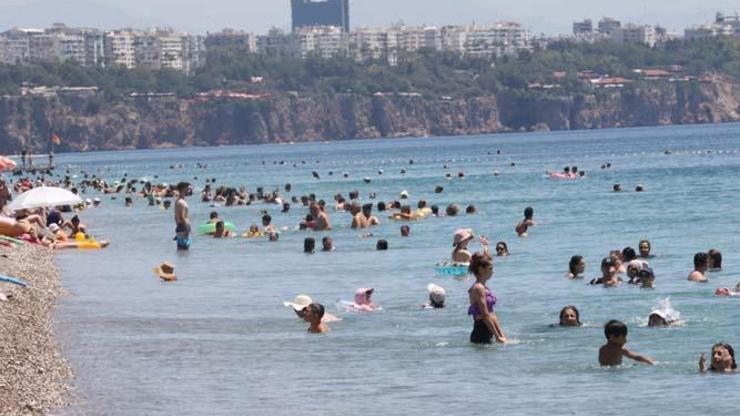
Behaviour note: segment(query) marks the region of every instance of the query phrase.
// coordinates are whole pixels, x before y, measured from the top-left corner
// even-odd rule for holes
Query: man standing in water
[[[190,246],[190,240],[191,226],[189,216],[189,208],[185,198],[190,192],[190,184],[186,182],[181,182],[177,184],[178,196],[176,203],[175,210],[176,236],[175,239],[177,243],[177,250],[188,250]]]

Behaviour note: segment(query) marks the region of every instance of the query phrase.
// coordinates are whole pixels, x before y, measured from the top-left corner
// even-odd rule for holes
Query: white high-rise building
[[[530,48],[530,33],[518,23],[508,22],[504,22],[486,26],[475,26],[469,29],[465,45],[465,56],[481,58],[491,58],[496,56],[513,54],[520,50]]]
[[[134,44],[135,42],[135,34],[131,29],[126,29],[108,33],[105,37],[105,59],[108,66],[123,66],[129,69],[136,68],[136,52]]]
[[[650,47],[655,47],[657,40],[656,30],[654,26],[646,25],[627,24],[612,32],[611,39],[615,42],[621,44],[641,44]]]

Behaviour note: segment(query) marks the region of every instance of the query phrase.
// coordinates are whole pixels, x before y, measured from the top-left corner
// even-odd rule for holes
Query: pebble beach
[[[0,247],[0,274],[22,279],[30,284],[27,288],[0,282],[0,292],[11,298],[0,302],[0,414],[6,416],[47,414],[54,407],[66,405],[71,370],[64,358],[55,339],[52,324],[53,307],[60,294],[60,272],[54,264],[52,250],[27,245],[12,248]]]

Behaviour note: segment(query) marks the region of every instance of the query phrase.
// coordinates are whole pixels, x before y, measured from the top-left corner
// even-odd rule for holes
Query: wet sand
[[[67,404],[71,371],[54,337],[52,325],[52,314],[55,303],[60,293],[60,272],[54,264],[52,250],[26,245],[14,248],[0,247],[0,274],[25,280],[30,284],[27,288],[0,282],[0,292],[14,297],[6,301],[0,301],[0,415],[36,415],[47,414],[51,409]]]

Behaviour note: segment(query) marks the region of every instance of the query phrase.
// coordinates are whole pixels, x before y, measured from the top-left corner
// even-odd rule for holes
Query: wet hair
[[[496,249],[498,249],[498,247],[503,247],[504,250],[507,254],[508,252],[508,247],[505,241],[500,241],[496,243],[495,248]]]
[[[613,191],[616,192],[620,192],[622,189],[620,184],[614,184],[613,187]]]
[[[386,210],[386,206],[385,202],[381,201],[377,203],[377,210],[380,212],[382,212]]]
[[[380,241],[379,239],[376,245],[376,250],[382,251],[384,250],[388,250],[388,244],[387,240],[381,239]]]
[[[209,216],[211,220],[212,219],[218,218],[218,213],[216,211],[212,211]]]
[[[466,214],[474,214],[476,211],[476,206],[471,204],[466,207]]]
[[[304,253],[310,254],[315,252],[315,239],[311,237],[307,237],[304,241]]]
[[[442,193],[444,191],[444,187],[441,186],[437,186],[435,189],[435,193]]]
[[[177,190],[180,191],[184,189],[186,190],[191,186],[190,183],[186,182],[179,182],[176,187]]]
[[[565,168],[563,169],[565,173],[569,173],[570,171],[570,167],[566,166],[567,167],[563,167]]]
[[[359,191],[355,190],[349,192],[349,198],[352,200],[357,199],[359,196]]]
[[[702,267],[706,267],[708,262],[708,257],[707,253],[701,252],[695,254],[694,259],[694,267],[697,268]]]
[[[431,208],[432,213],[436,216],[438,216],[439,212],[439,207],[436,205],[432,205]]]
[[[400,228],[402,235],[405,233],[408,234],[410,233],[410,227],[407,225],[402,225]]]
[[[225,225],[223,221],[218,221],[215,226],[217,227],[215,228],[224,228]]]
[[[268,214],[264,214],[261,219],[263,220],[261,221],[268,223],[266,224],[270,224],[272,220],[271,216]]]
[[[369,204],[364,204],[362,207],[362,212],[365,213],[365,212],[369,214],[370,213],[372,212],[373,204],[367,203]]]
[[[721,252],[715,249],[710,249],[707,254],[709,259],[710,257],[711,259],[713,264],[713,268],[720,269],[721,269],[722,265],[722,256]]]
[[[622,250],[623,262],[628,262],[637,258],[637,256],[635,250],[631,247],[627,247]]]
[[[427,201],[425,200],[420,200],[417,205],[418,209],[422,209],[426,207],[427,205]]]
[[[71,220],[72,223],[79,223],[80,221],[79,217],[76,215],[72,217]]]
[[[577,273],[576,268],[577,264],[583,260],[583,256],[579,255],[576,255],[572,256],[569,262],[569,272],[575,276],[577,276]]]
[[[531,220],[533,216],[534,212],[534,211],[532,207],[526,207],[524,211],[524,215],[525,219]]]
[[[325,309],[324,306],[318,303],[312,303],[306,307],[312,314],[317,315],[319,319],[322,319],[325,313]]]
[[[627,336],[628,332],[628,328],[623,322],[616,320],[611,320],[605,325],[604,330],[605,336],[608,340],[612,336],[617,337],[623,335]]]
[[[468,268],[469,272],[477,276],[481,269],[490,265],[493,268],[493,260],[491,256],[487,254],[479,252],[477,252],[472,255]]]
[[[455,216],[459,214],[460,208],[458,205],[454,203],[447,206],[446,211],[447,216]]]
[[[560,325],[562,325],[564,321],[564,316],[567,310],[573,310],[576,316],[576,318],[577,326],[581,326],[580,317],[579,311],[576,306],[570,305],[568,305],[561,309],[559,317]]]
[[[603,258],[601,264],[601,269],[607,268],[616,267],[617,262],[616,258],[612,256],[608,256],[608,257]]]
[[[729,344],[721,342],[717,343],[712,346],[712,352],[716,348],[720,347],[726,349],[729,353],[732,358],[732,363],[731,368],[733,369],[737,369],[737,367],[734,350],[732,346]],[[709,369],[711,370],[715,370],[715,369],[711,363]]]
[[[647,244],[649,251],[651,248],[651,244],[649,240],[643,239],[642,241],[641,239],[638,245],[638,249],[642,244]]]

